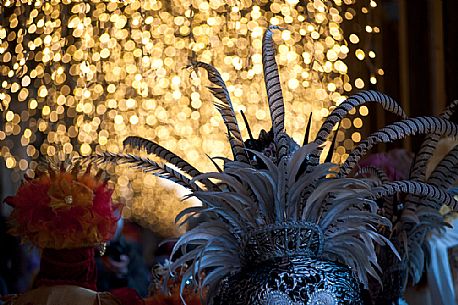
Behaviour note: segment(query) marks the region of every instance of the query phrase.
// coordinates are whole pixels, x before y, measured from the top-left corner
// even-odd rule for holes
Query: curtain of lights
[[[214,170],[210,161],[200,158],[205,154],[212,156],[230,156],[223,123],[212,103],[213,98],[205,87],[208,83],[204,72],[185,69],[190,60],[195,59],[213,64],[220,71],[228,86],[236,111],[244,110],[254,134],[271,127],[262,76],[261,43],[263,32],[269,24],[278,25],[285,29],[275,33],[274,39],[278,47],[277,56],[287,112],[286,129],[301,144],[308,118],[311,113],[315,133],[321,119],[354,88],[362,89],[369,83],[375,84],[384,71],[374,65],[375,52],[370,41],[381,30],[369,22],[371,11],[378,6],[375,1],[351,0],[268,1],[264,0],[77,0],[5,0],[0,9],[0,97],[3,120],[0,126],[1,154],[7,168],[15,169],[13,176],[16,180],[24,170],[31,176],[40,156],[49,156],[63,160],[69,157],[103,151],[120,152],[123,139],[129,135],[139,135],[156,141],[204,170]],[[125,168],[117,168],[117,195],[127,203],[125,214],[165,231],[171,230],[174,215],[186,205],[173,196],[152,176],[140,174]],[[340,162],[347,157],[346,153],[360,138],[361,118],[343,120],[338,136],[339,145],[333,161]],[[354,55],[368,69],[370,77],[349,78],[346,60]],[[344,33],[342,23],[355,23],[356,17],[366,23],[358,24],[354,32]],[[344,142],[344,130],[351,128],[355,130]],[[358,110],[363,117],[369,113],[365,106]],[[246,130],[239,116],[242,133],[246,138]]]

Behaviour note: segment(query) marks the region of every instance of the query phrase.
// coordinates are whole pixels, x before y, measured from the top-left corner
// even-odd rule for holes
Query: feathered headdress
[[[277,27],[271,27],[264,33],[262,53],[265,81],[272,124],[271,132],[262,131],[258,139],[243,141],[227,88],[220,74],[214,67],[202,62],[193,62],[193,66],[205,69],[213,86],[208,88],[218,100],[215,104],[224,121],[234,160],[225,159],[224,170],[217,166],[218,172],[203,174],[183,159],[153,141],[137,137],[128,137],[123,143],[133,148],[142,149],[161,158],[174,167],[131,154],[116,154],[106,153],[92,158],[97,160],[131,164],[156,175],[173,181],[191,190],[191,194],[202,201],[202,206],[187,208],[177,216],[177,223],[184,224],[199,215],[206,219],[182,236],[175,245],[174,252],[180,251],[182,255],[171,263],[171,271],[183,271],[183,289],[188,282],[201,288],[209,287],[208,295],[210,299],[214,295],[221,280],[228,275],[239,272],[248,266],[277,257],[288,257],[300,255],[313,259],[326,259],[340,262],[351,268],[362,284],[368,284],[367,273],[379,279],[377,259],[373,244],[393,246],[377,229],[382,228],[390,229],[392,223],[386,218],[377,214],[377,199],[391,196],[400,191],[433,198],[440,198],[453,207],[456,203],[452,196],[434,186],[414,181],[389,182],[378,184],[369,181],[349,177],[359,159],[378,143],[389,142],[412,134],[427,133],[453,135],[458,133],[458,127],[443,118],[426,117],[407,119],[402,109],[392,98],[376,91],[364,91],[350,97],[334,109],[321,127],[315,140],[308,145],[311,119],[307,127],[305,145],[299,146],[284,132],[284,105],[275,56],[271,30]],[[355,107],[362,105],[367,102],[375,102],[405,120],[387,126],[360,143],[341,167],[329,163],[336,139],[335,135],[325,163],[319,164],[323,148],[334,127]]]
[[[10,232],[26,241],[29,241],[41,248],[60,249],[66,249],[93,246],[110,240],[115,232],[117,221],[120,216],[119,206],[112,205],[111,196],[113,191],[102,178],[100,174],[96,175],[91,174],[90,167],[84,172],[80,173],[81,169],[77,164],[66,169],[64,165],[57,167],[49,162],[45,171],[36,173],[38,177],[32,178],[26,177],[15,196],[6,197],[5,202],[14,208],[10,217],[11,228]]]
[[[390,129],[381,129],[387,135],[399,127],[404,127],[400,131],[408,135],[419,133],[427,135],[412,163],[410,172],[406,180],[387,183],[388,177],[385,170],[378,166],[361,166],[355,175],[370,176],[378,181],[387,192],[382,196],[380,214],[389,219],[394,225],[393,232],[385,233],[397,247],[402,258],[401,262],[393,260],[382,248],[378,249],[379,257],[384,257],[382,268],[388,271],[384,280],[384,290],[375,295],[376,298],[390,299],[394,300],[401,296],[410,278],[413,284],[418,283],[424,270],[429,253],[427,246],[426,239],[433,230],[442,230],[449,225],[440,211],[443,206],[447,206],[448,210],[456,211],[457,203],[449,190],[458,177],[458,150],[457,145],[441,158],[427,176],[427,167],[441,137],[457,137],[457,126],[448,121],[455,112],[458,101],[454,101],[438,118],[424,118],[410,119],[410,126],[403,126],[398,123],[391,125]],[[396,135],[390,137],[395,139],[400,137]]]

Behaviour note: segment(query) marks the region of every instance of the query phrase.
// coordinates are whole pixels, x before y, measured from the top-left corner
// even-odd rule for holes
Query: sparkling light
[[[375,83],[377,78],[365,79],[361,76],[350,79],[346,59],[352,55],[365,62],[375,57],[375,52],[364,48],[364,33],[345,33],[340,25],[344,22],[355,22],[356,10],[355,0],[274,1],[260,0],[109,0],[78,1],[74,0],[15,0],[4,3],[0,8],[0,105],[4,122],[0,131],[1,153],[7,167],[33,174],[39,156],[44,155],[64,159],[69,156],[86,155],[107,150],[117,152],[122,150],[122,140],[129,135],[139,135],[156,141],[203,170],[213,170],[211,162],[200,157],[206,153],[211,156],[230,156],[223,123],[212,103],[213,98],[205,87],[208,83],[204,72],[184,69],[192,58],[210,63],[219,69],[228,86],[236,112],[244,109],[254,134],[271,127],[262,75],[261,47],[262,35],[268,24],[278,25],[286,30],[275,31],[274,39],[278,47],[277,56],[287,112],[286,129],[298,142],[302,142],[308,117],[313,111],[313,133],[317,130],[323,117],[355,87],[362,89],[365,83]],[[161,187],[154,177],[138,174],[126,168],[117,168],[117,195],[128,204],[125,214],[155,226],[158,222],[165,223],[161,228],[170,230],[174,215],[185,206]],[[341,162],[354,142],[348,138],[338,146],[334,161]],[[379,27],[362,23],[359,28],[374,35],[380,32]],[[362,14],[365,19],[377,3],[372,1]],[[356,46],[356,54],[350,51],[347,40]],[[342,123],[344,129],[353,128],[349,120]],[[382,70],[376,67],[372,74],[384,75]],[[359,132],[350,137],[355,141],[360,141]],[[343,130],[338,133],[339,142],[344,140]],[[247,137],[245,125],[240,123],[243,135]],[[360,113],[367,116],[367,108],[360,108]],[[358,129],[363,122],[355,121]]]

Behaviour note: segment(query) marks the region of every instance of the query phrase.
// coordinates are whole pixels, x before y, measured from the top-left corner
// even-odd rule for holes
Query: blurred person
[[[22,257],[22,250],[18,239],[8,234],[7,231],[6,219],[2,216],[0,218],[0,242],[2,246],[2,251],[0,251],[0,295],[5,295],[11,293],[16,293],[20,292],[19,285],[19,280],[26,272]]]
[[[105,255],[97,258],[98,277],[97,282],[98,288],[104,291],[110,291],[121,288],[126,287],[134,289],[141,297],[146,297],[148,293],[148,287],[150,278],[148,269],[144,261],[142,254],[142,247],[139,239],[140,229],[131,223],[120,220],[118,223],[118,229],[113,239],[107,245]]]
[[[116,229],[116,225],[120,215],[120,206],[112,204],[111,197],[113,190],[100,174],[92,175],[89,168],[81,174],[79,166],[67,166],[63,163],[56,165],[48,162],[46,170],[37,173],[37,177],[32,179],[27,177],[14,196],[6,197],[5,202],[13,208],[9,220],[11,227],[9,231],[12,235],[19,237],[25,242],[30,242],[41,249],[40,270],[33,284],[33,289],[19,295],[10,296],[6,303],[13,305],[30,305],[73,304],[90,305],[94,304],[103,305],[122,305],[121,301],[110,293],[97,292],[96,277],[95,250],[105,242],[111,239]]]

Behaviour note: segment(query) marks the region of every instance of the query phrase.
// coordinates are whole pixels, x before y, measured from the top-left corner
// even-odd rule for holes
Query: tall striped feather
[[[368,102],[377,102],[386,110],[391,112],[403,118],[403,119],[407,117],[403,110],[396,101],[387,95],[373,90],[362,91],[350,97],[337,106],[326,119],[318,132],[314,142],[319,145],[323,144],[326,141],[334,126],[344,118],[349,112],[351,110]],[[319,158],[323,149],[319,147],[313,158],[313,162],[319,162]]]
[[[372,134],[368,138],[363,141],[352,151],[347,159],[341,167],[338,175],[339,177],[348,175],[356,165],[359,160],[375,145],[379,143],[388,143],[411,135],[422,134],[436,134],[444,136],[458,136],[458,125],[441,118],[424,116],[424,117],[411,118],[398,122],[389,125]]]
[[[144,149],[148,154],[153,154],[174,165],[190,175],[192,177],[200,175],[200,171],[183,159],[167,149],[151,140],[146,139],[138,136],[128,136],[123,142],[124,147],[129,146],[138,150]]]
[[[411,180],[420,181],[426,181],[426,169],[427,165],[433,154],[436,148],[437,144],[441,137],[440,135],[434,134],[427,134],[420,148],[414,159],[410,175]],[[413,209],[413,207],[421,202],[425,205],[431,206],[431,202],[427,202],[423,199],[417,196],[409,195],[405,200],[406,207],[409,209]],[[455,112],[456,108],[458,105],[458,99],[452,102],[440,116],[440,117],[448,120]],[[439,176],[433,179],[433,183],[431,184],[438,186],[444,183],[444,186],[447,182],[446,177],[441,181],[437,181],[438,178],[441,179],[442,172],[435,174]],[[453,176],[453,170],[457,171],[452,166],[449,173]]]
[[[148,154],[153,154],[170,163],[188,174],[193,178],[201,174],[196,168],[183,159],[162,146],[158,144],[153,141],[136,136],[128,136],[123,142],[124,147],[129,146],[136,149],[144,149]],[[213,190],[218,187],[208,179],[204,181],[200,181],[208,188]]]
[[[442,159],[431,174],[429,178],[428,177],[428,182],[440,188],[447,189],[453,185],[458,178],[458,144]]]
[[[452,195],[432,185],[425,183],[407,180],[402,180],[383,184],[379,186],[372,188],[371,191],[377,199],[380,198],[384,198],[400,192],[401,192],[413,195],[422,196],[430,199],[440,204],[445,204],[454,210],[458,207],[458,203]],[[436,208],[440,208],[440,206],[436,206]]]
[[[425,138],[418,152],[415,157],[412,170],[410,175],[411,179],[419,181],[424,181],[426,172],[426,166],[432,155],[441,136],[434,134],[428,134]],[[449,120],[454,113],[458,105],[458,99],[452,102],[440,116],[441,118]]]
[[[264,75],[269,107],[272,123],[275,144],[277,148],[277,156],[279,160],[288,154],[288,143],[286,135],[284,132],[284,104],[278,69],[278,68],[275,58],[274,43],[272,37],[272,29],[279,29],[279,26],[270,26],[264,34],[262,48],[262,58]]]
[[[130,154],[117,154],[108,152],[104,152],[96,155],[92,155],[87,157],[82,157],[85,159],[100,164],[107,163],[128,164],[147,173],[151,173],[157,177],[169,180],[186,188],[192,191],[201,191],[201,188],[195,183],[178,171],[173,169],[166,165],[158,163],[148,158],[143,157]]]
[[[217,87],[207,87],[211,92],[220,102],[215,104],[216,109],[218,110],[222,117],[228,131],[229,140],[235,160],[248,163],[248,157],[246,153],[244,144],[236,117],[227,87],[219,72],[215,67],[203,62],[198,61],[190,63],[194,67],[199,67],[207,70],[209,81]]]

